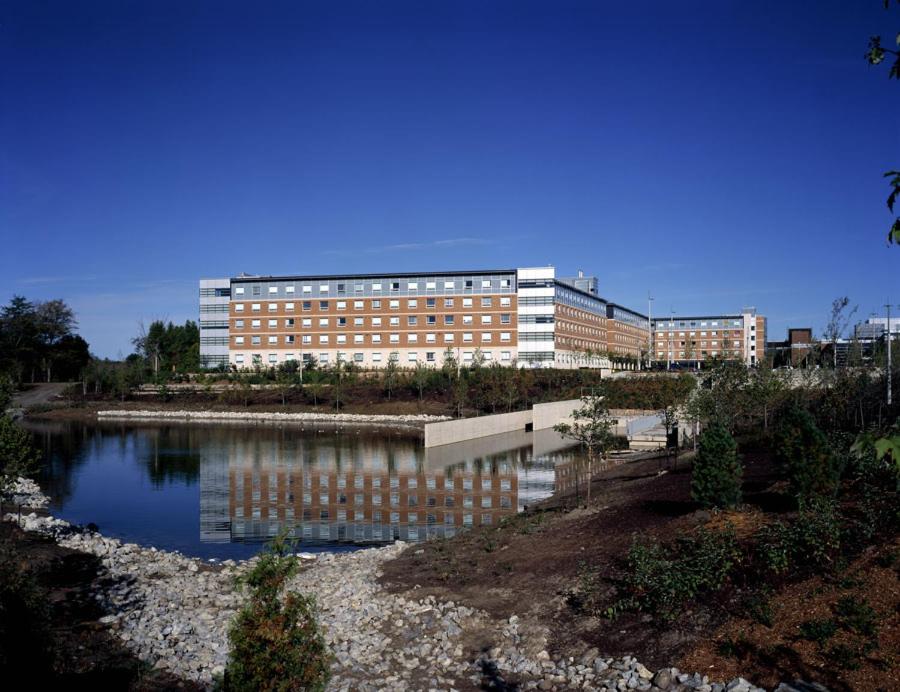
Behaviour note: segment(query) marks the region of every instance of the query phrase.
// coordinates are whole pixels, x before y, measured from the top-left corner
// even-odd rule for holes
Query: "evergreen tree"
[[[738,458],[736,442],[726,428],[719,423],[713,423],[700,435],[698,452],[693,465],[691,483],[691,497],[705,507],[728,508],[736,506],[741,500],[741,485],[743,468]]]
[[[776,457],[789,479],[792,492],[802,505],[817,496],[833,496],[836,492],[840,475],[840,465],[830,446],[826,437],[816,425],[811,415],[805,410],[795,407],[788,410],[781,419],[776,434]]]

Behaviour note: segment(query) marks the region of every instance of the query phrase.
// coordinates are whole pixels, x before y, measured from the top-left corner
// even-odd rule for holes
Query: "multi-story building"
[[[636,363],[649,336],[647,317],[607,301],[594,292],[555,277],[554,267],[418,273],[299,276],[243,276],[201,282],[201,328],[225,330],[215,336],[227,338],[228,363],[237,368],[277,365],[288,360],[315,360],[323,365],[349,361],[364,367],[384,367],[390,360],[405,368],[421,363],[440,367],[450,357],[465,365],[479,358],[485,362],[534,367],[610,367],[609,354],[633,356]],[[227,290],[227,321],[212,318],[207,311],[221,310],[220,303],[210,304],[210,290]],[[201,335],[201,358],[213,364],[222,355],[206,349],[222,346],[219,341],[204,341]]]
[[[229,361],[229,315],[230,279],[202,279],[200,283],[199,298],[199,317],[201,367],[210,368],[227,365]]]
[[[657,363],[676,364],[698,364],[709,358],[742,360],[749,365],[756,365],[765,356],[766,318],[757,314],[755,308],[743,308],[742,313],[705,316],[675,316],[653,319],[653,357]]]

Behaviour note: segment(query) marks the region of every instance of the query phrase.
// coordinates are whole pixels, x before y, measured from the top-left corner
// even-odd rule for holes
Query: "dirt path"
[[[27,408],[34,405],[48,403],[53,401],[64,392],[66,388],[70,386],[70,383],[39,383],[28,387],[28,389],[16,393],[13,397],[11,406],[14,408]]]

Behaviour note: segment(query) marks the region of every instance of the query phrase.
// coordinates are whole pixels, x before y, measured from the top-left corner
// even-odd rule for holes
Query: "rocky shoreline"
[[[548,653],[547,630],[513,616],[502,622],[458,603],[387,593],[378,582],[382,564],[407,548],[399,541],[393,545],[339,554],[299,554],[304,567],[287,587],[315,596],[325,637],[334,656],[330,690],[404,690],[469,689],[487,684],[502,687],[504,680],[516,682],[520,689],[563,690],[696,690],[700,692],[760,692],[742,677],[723,684],[668,668],[653,672],[631,657],[616,660],[604,657],[594,648],[555,661]],[[33,511],[27,514],[7,514],[4,519],[18,522],[23,529],[49,535],[62,546],[96,555],[103,565],[94,596],[107,614],[99,622],[109,627],[136,656],[158,669],[210,686],[223,671],[227,660],[227,628],[243,599],[233,581],[255,561],[205,561],[120,541]],[[20,478],[7,501],[31,509],[45,508],[48,501],[35,482]],[[825,689],[799,684],[778,686],[778,692]]]
[[[374,414],[324,413],[302,412],[295,413],[228,411],[154,410],[100,410],[96,412],[97,419],[101,421],[125,420],[130,421],[152,421],[157,422],[161,420],[175,422],[290,424],[316,423],[343,426],[392,427],[411,428],[421,430],[428,423],[450,420],[448,417],[423,414],[400,414],[396,415]]]

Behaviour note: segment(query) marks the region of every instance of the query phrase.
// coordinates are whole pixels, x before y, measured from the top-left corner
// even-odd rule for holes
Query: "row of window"
[[[424,315],[424,325],[438,325],[438,315]],[[488,314],[482,314],[479,321],[483,325],[491,325],[494,321],[494,315]],[[410,314],[406,319],[407,326],[419,326],[419,316]],[[499,318],[500,324],[506,325],[511,324],[511,313],[500,313]],[[383,327],[383,317],[370,317],[370,325],[375,328]],[[285,318],[282,325],[287,329],[293,329],[297,326],[295,318]],[[456,325],[456,315],[443,315],[443,325]],[[461,315],[461,325],[474,325],[474,315]],[[338,316],[335,320],[335,327],[345,327],[349,325],[348,318]],[[399,327],[401,323],[401,317],[388,317],[387,325],[393,327]],[[301,328],[313,328],[313,318],[301,318],[300,323]],[[318,328],[327,328],[331,325],[330,318],[318,318]],[[365,317],[354,317],[351,325],[359,327],[365,326]],[[267,328],[276,330],[279,326],[278,319],[272,318],[267,321]],[[234,319],[234,329],[245,329],[245,319]],[[253,329],[260,329],[262,324],[261,319],[252,319],[249,326]]]
[[[738,327],[743,327],[743,320],[739,319],[723,319],[721,320],[697,321],[661,321],[653,324],[654,329],[672,328],[701,327],[716,327],[720,326],[725,327],[731,326]]]
[[[365,301],[361,300],[350,301],[338,300],[333,302],[337,310],[346,310],[350,304],[354,310],[366,310]],[[285,311],[294,311],[297,303],[291,302],[281,303],[271,302],[266,305],[269,312],[278,311],[280,303],[284,305]],[[319,300],[318,305],[319,311],[329,311],[332,302],[328,300]],[[500,307],[511,307],[511,297],[502,295],[499,299]],[[383,300],[374,299],[369,302],[369,309],[382,309]],[[481,307],[493,307],[493,297],[484,297],[480,299]],[[397,299],[392,299],[387,301],[389,309],[400,309],[401,300]],[[425,298],[425,308],[437,308],[437,298]],[[469,308],[474,307],[474,298],[462,298],[462,308]],[[407,299],[407,309],[418,309],[419,299]],[[301,310],[306,311],[312,311],[313,301],[301,301]],[[241,302],[233,302],[234,312],[244,312],[246,304]],[[443,306],[451,308],[455,306],[455,298],[443,298]],[[251,312],[258,312],[262,310],[262,303],[251,303]]]
[[[401,507],[400,494],[373,493],[369,497],[371,504],[377,506],[384,504],[394,507]],[[462,507],[468,508],[473,506],[478,498],[481,508],[491,508],[493,504],[493,497],[489,494],[473,499],[473,495],[465,495],[462,499]],[[318,503],[313,502],[314,496],[310,493],[303,493],[303,505],[317,505],[324,506],[332,504],[329,494],[321,494],[317,499]],[[409,494],[402,506],[415,507],[419,506],[419,496],[415,494]],[[442,498],[442,506],[450,508],[456,507],[456,498],[450,494]],[[352,496],[354,505],[361,506],[366,504],[366,494],[358,493]],[[511,498],[507,496],[501,496],[499,506],[505,508],[511,507]],[[436,497],[430,496],[425,499],[425,506],[432,507],[438,506],[438,501]],[[334,504],[348,504],[348,496],[342,494],[335,498]],[[261,497],[257,494],[252,500],[260,503]],[[277,504],[278,501],[270,497],[269,504]]]
[[[401,290],[401,283],[405,284],[404,289],[408,291],[417,291],[423,288],[427,291],[436,291],[438,287],[438,281],[427,281],[423,282],[413,281],[390,281],[386,282],[376,282],[369,284],[369,290],[376,292],[386,290],[397,293]],[[444,280],[441,284],[443,290],[473,290],[475,286],[475,279],[463,279],[461,280]],[[511,289],[511,279],[506,278],[492,280],[488,279],[482,279],[479,284],[482,289],[498,288],[503,289]],[[274,295],[284,294],[289,296],[296,293],[296,287],[292,285],[280,286],[267,286],[267,295]],[[328,294],[332,288],[330,283],[319,283],[318,288],[318,294]],[[337,294],[345,294],[348,290],[348,284],[338,282],[335,287]],[[301,294],[310,294],[314,292],[314,285],[310,284],[301,285]],[[360,293],[366,291],[366,284],[356,282],[353,286],[353,292]],[[255,296],[262,295],[262,286],[254,285],[249,293]],[[246,287],[241,286],[235,286],[233,295],[246,295]]]
[[[236,510],[234,518],[234,532],[239,535],[244,529],[245,519],[262,519],[261,507],[252,508],[251,517],[244,517],[243,510]],[[334,518],[338,521],[363,521],[367,519],[363,510],[337,510]],[[381,527],[382,515],[381,510],[374,510],[370,521],[379,522],[371,526],[371,538],[376,539],[382,538],[382,532],[389,534],[389,526]],[[400,512],[389,512],[390,522],[395,530],[401,521]],[[451,513],[445,513],[444,524],[451,526],[456,525],[456,516]],[[306,524],[302,528],[302,535],[307,538],[314,536],[314,527]],[[473,525],[473,515],[465,512],[462,516],[462,525],[467,526]],[[319,526],[319,536],[330,537],[329,525]],[[480,515],[482,524],[492,524],[492,515],[489,513]],[[418,513],[412,512],[407,515],[408,523],[415,523],[419,521]],[[313,517],[310,509],[303,509],[302,516],[304,521],[311,521]],[[321,509],[319,515],[320,520],[331,520],[329,510]],[[284,508],[285,519],[294,519],[293,507]],[[358,537],[364,537],[366,526],[354,525]],[[436,517],[432,514],[426,514],[425,519],[426,524],[436,524]],[[415,539],[418,534],[416,528],[409,526],[408,538]],[[270,535],[277,535],[277,526],[270,526]]]
[[[361,489],[365,487],[365,476],[361,475],[354,476],[352,484],[348,484],[346,476],[320,476],[304,475],[302,486],[308,489],[317,486],[321,488],[333,487],[340,489],[351,487]],[[405,483],[401,484],[401,478],[395,475],[389,477],[387,485],[392,489],[406,488],[414,489],[419,487],[418,477],[414,476],[405,477]],[[489,476],[479,476],[481,490],[488,491],[493,489],[493,479]],[[463,477],[460,482],[462,490],[472,490],[474,486],[472,477]],[[453,490],[456,486],[456,479],[452,477],[444,477],[443,482],[444,490]],[[511,479],[502,477],[499,481],[499,487],[501,491],[511,491]],[[437,490],[437,478],[428,476],[425,481],[425,487],[430,490]],[[258,475],[254,475],[249,484],[257,495],[261,480]],[[372,488],[382,488],[382,476],[372,476],[371,481]],[[235,475],[235,487],[239,491],[244,487],[244,478],[240,475]],[[271,501],[275,499],[277,491],[270,489],[268,494]],[[292,488],[294,477],[288,477],[287,485]]]
[[[271,345],[282,343],[289,345],[297,344],[296,335],[267,335],[265,343]],[[352,344],[365,344],[367,335],[371,344],[382,344],[382,334],[354,334]],[[319,334],[316,344],[325,345],[331,343],[331,335],[325,334]],[[337,334],[334,342],[340,345],[349,343],[347,334]],[[472,343],[475,335],[471,332],[462,332],[462,343]],[[480,340],[485,343],[493,342],[493,334],[489,332],[480,333]],[[437,343],[437,333],[425,333],[425,343]],[[263,341],[261,335],[251,335],[249,344],[254,345],[261,345]],[[248,343],[245,336],[234,336],[234,346],[240,346]],[[300,343],[306,345],[313,344],[313,335],[301,335]],[[443,333],[443,343],[453,343],[455,339],[455,333]],[[407,343],[419,343],[418,333],[407,333]],[[511,342],[511,332],[500,332],[500,342]],[[400,343],[400,333],[389,334],[388,343]]]
[[[410,364],[420,362],[419,354],[415,352],[407,352],[407,360]],[[383,353],[377,352],[370,354],[371,363],[383,363]],[[475,358],[474,352],[466,351],[462,353],[462,362],[473,362]],[[244,354],[235,354],[234,363],[239,366],[246,365],[247,361]],[[500,362],[509,362],[513,359],[510,351],[500,351]],[[326,353],[318,353],[318,363],[325,364],[330,363],[330,355]],[[365,363],[365,353],[354,353],[351,360],[356,363]],[[436,352],[426,352],[424,362],[429,363],[436,363]],[[254,365],[262,365],[262,354],[252,354],[250,362]],[[269,364],[279,363],[278,354],[269,352],[267,360]],[[481,355],[484,361],[493,361],[493,351],[482,351]],[[336,362],[350,362],[346,353],[337,353]],[[399,363],[400,357],[399,352],[393,352],[389,354],[389,360]],[[289,353],[284,355],[284,361],[299,360],[294,354]],[[302,359],[307,362],[315,357],[315,354],[302,354]],[[552,351],[550,355],[549,359],[552,359]]]

